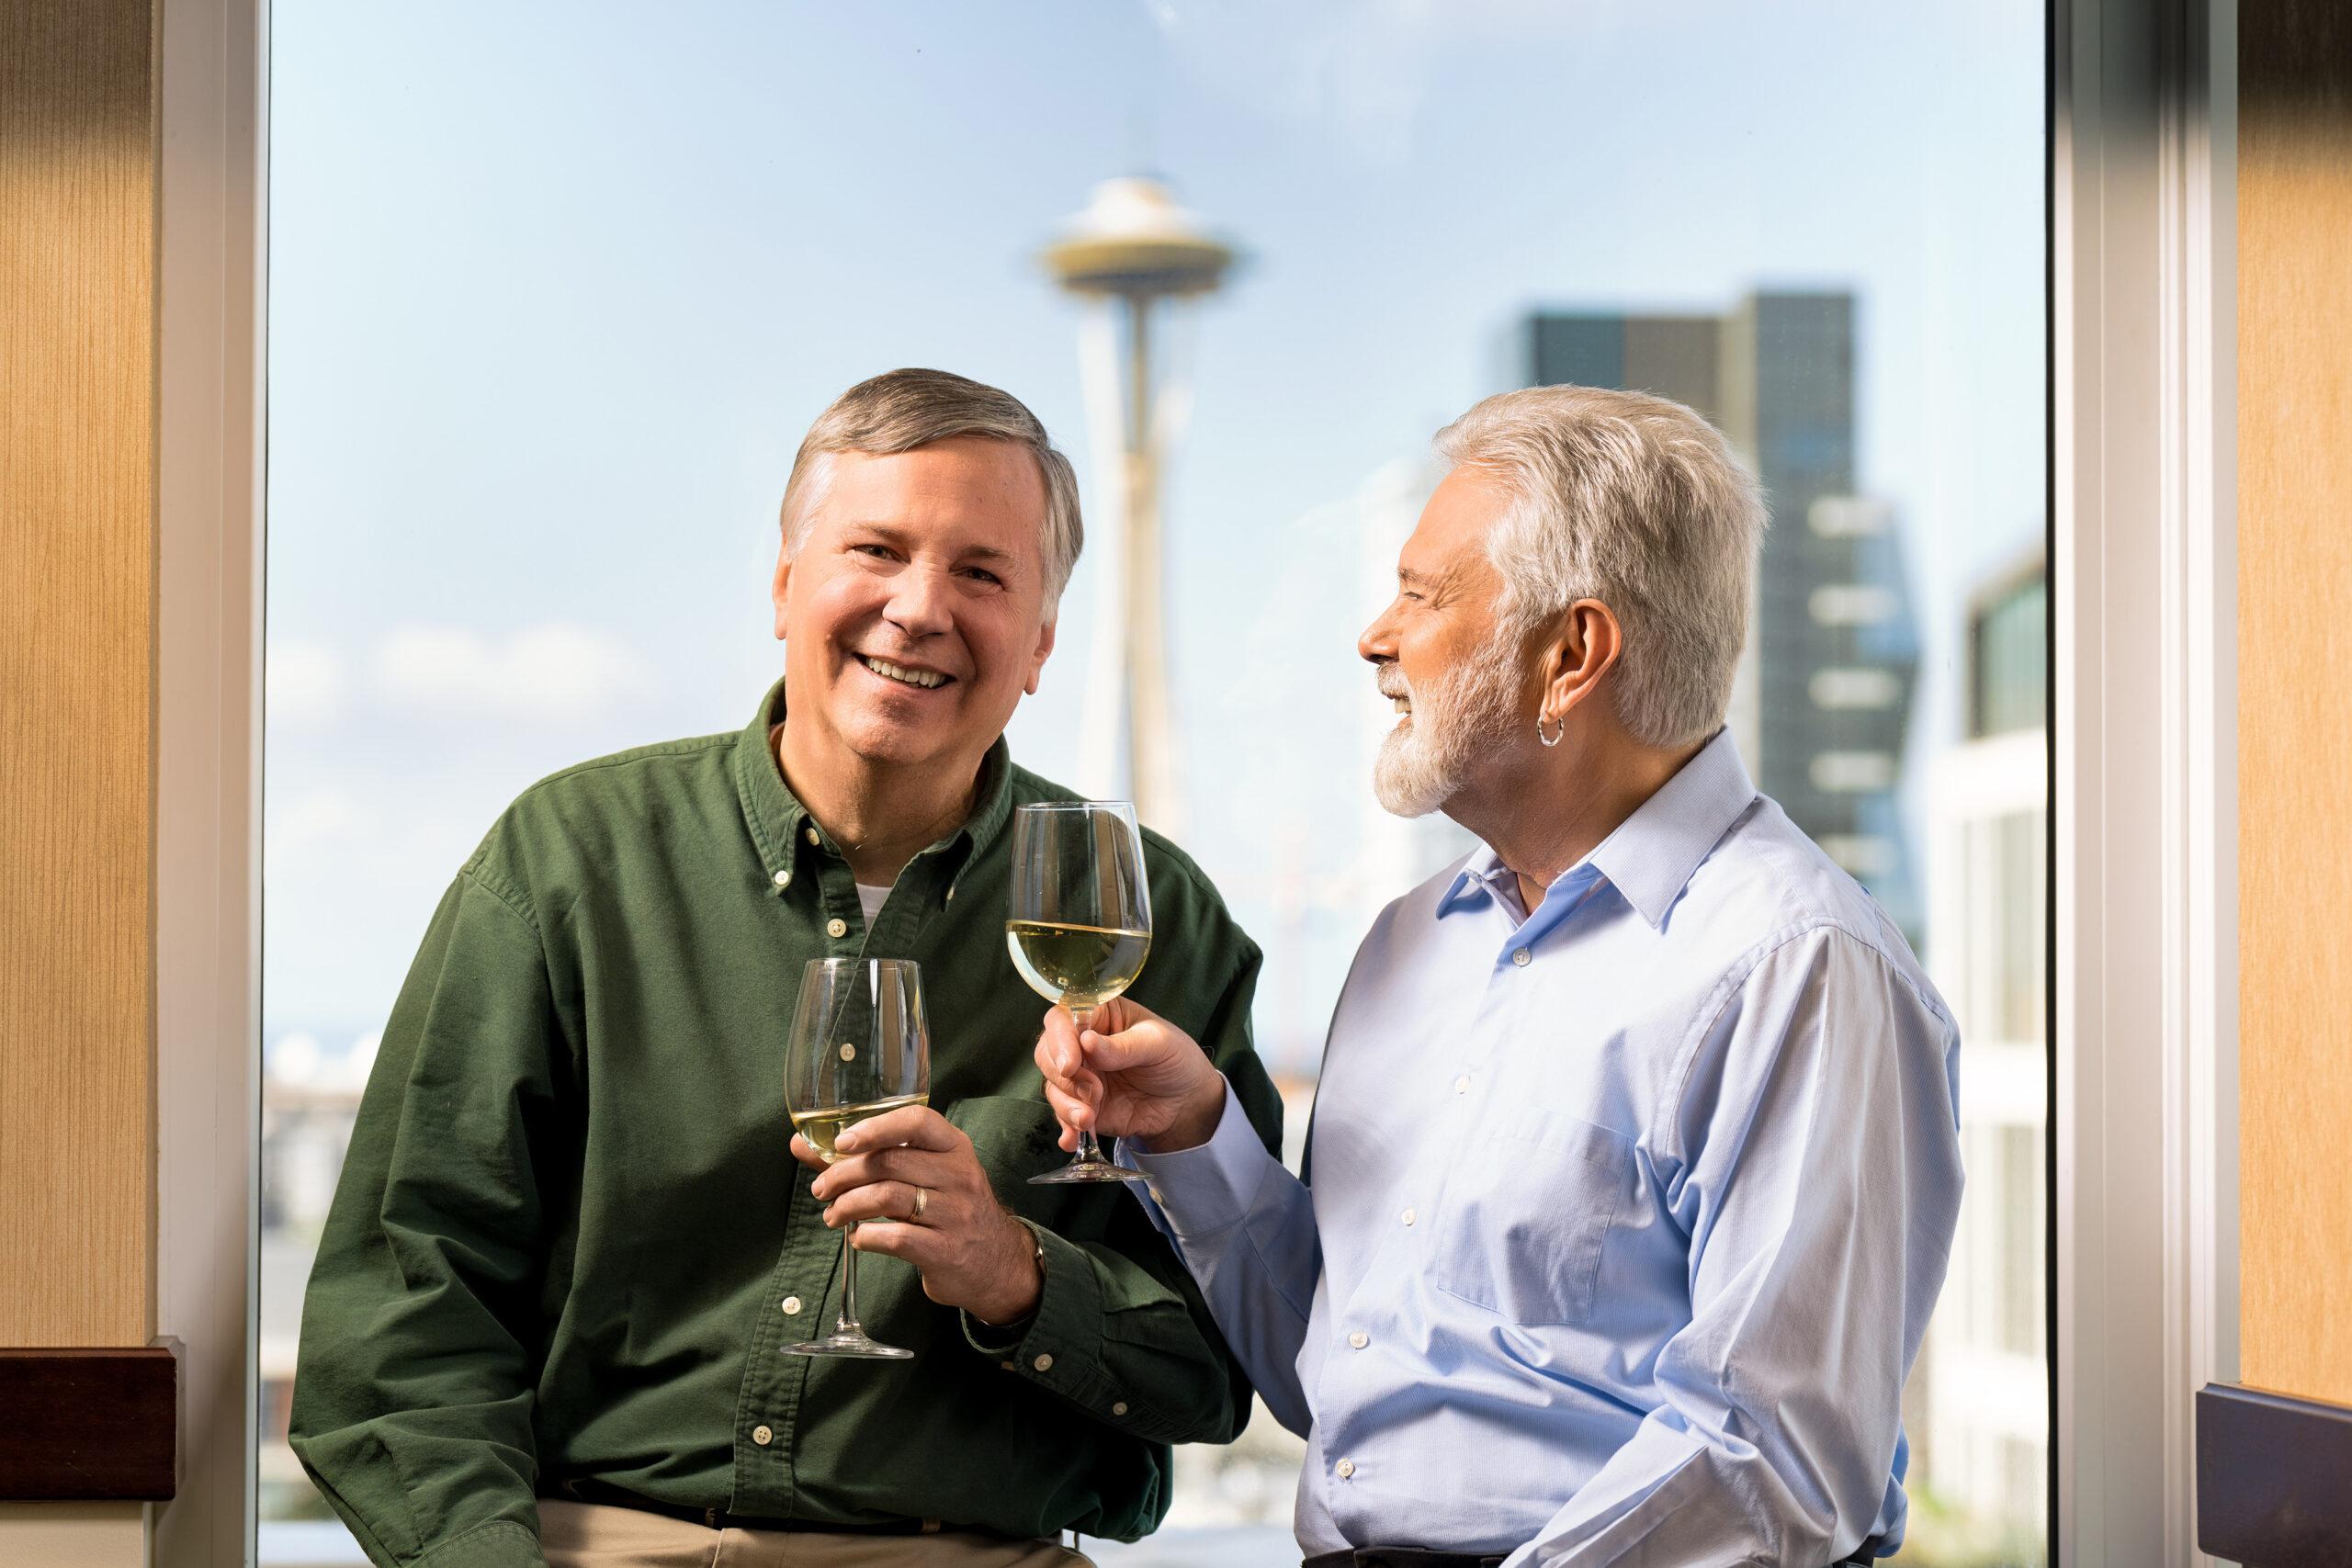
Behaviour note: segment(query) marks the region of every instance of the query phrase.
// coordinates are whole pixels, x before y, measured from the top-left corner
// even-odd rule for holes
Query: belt
[[[567,1500],[621,1506],[694,1522],[713,1529],[743,1529],[782,1531],[894,1536],[935,1533],[943,1528],[939,1519],[905,1519],[873,1522],[842,1522],[749,1516],[717,1507],[700,1507],[652,1499],[602,1482],[582,1477],[560,1482],[557,1489]]]
[[[1350,1549],[1305,1558],[1301,1568],[1499,1568],[1506,1556],[1437,1551],[1415,1547]],[[1851,1565],[1874,1563],[1883,1539],[1873,1536],[1862,1541],[1854,1553],[1833,1563],[1830,1568],[1848,1568]]]

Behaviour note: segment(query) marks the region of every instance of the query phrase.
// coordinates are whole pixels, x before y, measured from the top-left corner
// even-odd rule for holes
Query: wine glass
[[[909,960],[831,958],[810,961],[806,966],[791,1026],[786,1062],[786,1102],[795,1127],[830,1165],[837,1158],[836,1139],[849,1126],[894,1109],[928,1103],[928,1043],[918,964]],[[913,1352],[869,1338],[856,1319],[854,1223],[843,1226],[843,1286],[841,1308],[832,1335],[782,1348],[785,1354],[910,1359]]]
[[[1087,1028],[1095,1009],[1126,990],[1143,968],[1151,942],[1151,915],[1142,842],[1130,803],[1075,801],[1025,805],[1016,808],[1012,834],[1012,882],[1007,926],[1008,944],[1016,968],[1037,993],[1069,1010],[1080,1031]],[[1143,1175],[1105,1159],[1091,1130],[1084,1130],[1071,1163],[1029,1179],[1035,1184],[1145,1179]]]

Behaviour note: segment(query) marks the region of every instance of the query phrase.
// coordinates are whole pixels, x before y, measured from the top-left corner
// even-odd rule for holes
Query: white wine
[[[1079,1013],[1090,1010],[1123,993],[1143,969],[1152,940],[1149,931],[1101,928],[1036,920],[1017,919],[1007,922],[1008,945],[1015,964],[1024,979],[1037,993]]]
[[[836,1141],[842,1130],[879,1114],[905,1106],[927,1104],[928,1094],[914,1094],[889,1098],[860,1105],[821,1108],[806,1113],[793,1112],[791,1119],[797,1130],[808,1140],[829,1165],[837,1159]]]

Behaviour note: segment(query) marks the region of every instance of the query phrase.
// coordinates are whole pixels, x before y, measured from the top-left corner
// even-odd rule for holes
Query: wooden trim
[[[2227,1384],[2209,1384],[2197,1394],[2197,1493],[2199,1549],[2251,1568],[2341,1568],[2352,1556],[2352,1409]]]
[[[169,1500],[175,1493],[177,1359],[169,1348],[0,1349],[0,1501]]]

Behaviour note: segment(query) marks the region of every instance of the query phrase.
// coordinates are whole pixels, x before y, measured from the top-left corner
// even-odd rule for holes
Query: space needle
[[[1139,820],[1163,832],[1182,831],[1181,803],[1165,627],[1160,491],[1166,460],[1189,405],[1189,388],[1180,374],[1154,362],[1155,329],[1164,301],[1203,298],[1220,287],[1237,254],[1215,237],[1154,178],[1128,176],[1105,181],[1040,258],[1059,286],[1090,306],[1081,331],[1081,364],[1101,493],[1111,504],[1098,507],[1091,529],[1102,564],[1081,744],[1080,776],[1089,792],[1132,798]]]

